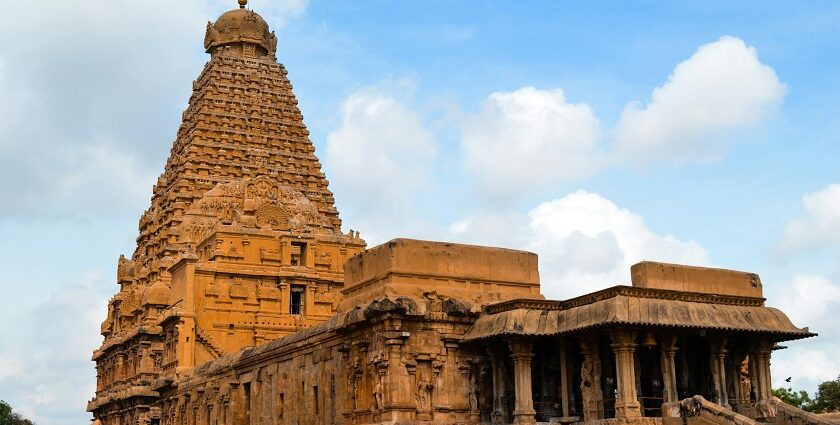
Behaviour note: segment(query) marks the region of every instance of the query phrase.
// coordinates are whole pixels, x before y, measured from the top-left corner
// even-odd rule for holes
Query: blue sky
[[[809,326],[821,335],[774,354],[773,373],[777,385],[790,375],[794,387],[813,391],[818,383],[840,375],[840,331],[832,314],[840,305],[840,78],[836,65],[840,52],[840,6],[835,2],[388,2],[250,1],[278,33],[278,60],[286,66],[347,229],[359,230],[371,245],[399,236],[502,245],[538,252],[545,295],[562,298],[629,281],[629,265],[642,259],[685,262],[759,272],[769,304],[784,309],[798,326]],[[38,2],[5,3],[0,19],[0,174],[6,183],[0,195],[0,282],[6,295],[0,302],[0,397],[44,424],[80,423],[95,383],[90,353],[99,343],[98,328],[115,285],[116,258],[132,253],[139,215],[148,205],[153,181],[162,170],[194,80],[207,58],[201,47],[205,22],[236,6],[233,0]]]

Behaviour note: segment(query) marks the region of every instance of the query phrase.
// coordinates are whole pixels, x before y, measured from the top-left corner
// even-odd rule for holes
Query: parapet
[[[644,261],[633,265],[631,269],[632,286],[637,287],[721,295],[763,298],[762,284],[758,275],[753,273],[731,270]]]
[[[530,252],[491,247],[406,239],[394,239],[350,258],[345,265],[345,282],[342,290],[343,300],[339,303],[338,311],[345,311],[385,296],[397,298],[401,296],[420,298],[432,296],[451,298],[480,305],[517,298],[541,299],[537,255]]]

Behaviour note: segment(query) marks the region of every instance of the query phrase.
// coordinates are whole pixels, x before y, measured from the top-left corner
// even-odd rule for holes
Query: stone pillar
[[[115,381],[119,382],[123,380],[127,375],[125,368],[125,360],[126,356],[124,350],[117,353],[116,367],[116,371],[115,375],[116,377]]]
[[[636,331],[619,330],[621,331],[613,331],[610,336],[613,342],[611,345],[615,354],[616,365],[617,387],[618,392],[615,405],[616,414],[616,418],[623,419],[632,419],[641,417],[641,407],[637,397],[635,378],[635,372],[634,353],[637,345],[635,341]]]
[[[151,354],[151,347],[152,343],[148,341],[142,341],[139,343],[140,347],[140,358],[139,373],[149,373],[154,372],[154,361]]]
[[[761,349],[760,356],[761,366],[763,373],[761,381],[765,398],[772,398],[772,384],[770,367],[771,361],[771,357],[772,343],[765,342],[766,345]]]
[[[737,406],[732,406],[734,407],[741,406],[745,397],[743,393],[743,389],[741,383],[741,364],[743,357],[738,351],[735,355],[730,357],[727,362],[730,366],[727,380],[732,382],[733,393],[733,397]]]
[[[581,383],[580,387],[583,400],[584,421],[593,421],[604,418],[603,392],[601,386],[601,366],[599,344],[598,336],[588,336],[580,339],[580,342],[584,358],[581,368]]]
[[[281,280],[281,283],[278,285],[280,293],[280,310],[281,314],[286,315],[290,313],[290,297],[291,299],[290,285],[287,283]]]
[[[411,379],[402,360],[402,355],[405,342],[410,335],[409,332],[390,331],[383,334],[385,341],[387,362],[383,365],[386,369],[378,373],[385,375],[379,375],[374,383],[374,405],[378,406],[381,421],[388,422],[410,421],[412,417],[412,410],[415,406],[412,394]]]
[[[749,363],[751,379],[754,380],[753,385],[757,400],[763,400],[771,397],[770,362],[771,352],[773,343],[767,340],[763,339],[754,343],[750,353]]]
[[[315,296],[317,287],[316,283],[313,282],[307,285],[305,297],[304,302],[305,304],[303,314],[306,317],[312,317],[315,313]]]
[[[519,424],[531,424],[535,423],[535,411],[533,407],[531,369],[531,361],[533,357],[533,345],[531,341],[522,339],[509,342],[514,365],[515,395],[514,423]]]
[[[557,349],[559,353],[560,371],[560,398],[563,418],[569,418],[570,414],[569,403],[569,392],[567,356],[567,348],[566,340],[562,337],[558,340]]]
[[[493,410],[491,414],[491,421],[494,425],[507,423],[507,414],[505,393],[506,381],[506,376],[503,357],[503,350],[495,349],[488,349],[488,354],[490,358],[492,370],[493,404]]]
[[[751,374],[757,382],[753,384],[755,389],[757,402],[756,403],[757,415],[758,419],[765,420],[776,417],[776,408],[772,398],[771,385],[770,362],[772,348],[774,343],[767,339],[760,339],[752,348],[750,358],[750,370]]]
[[[673,334],[660,335],[661,361],[661,370],[663,378],[663,393],[664,403],[673,402],[678,401],[675,361],[675,357],[678,350],[676,345],[677,341],[677,336]]]
[[[725,337],[719,337],[710,340],[711,344],[711,366],[713,373],[714,383],[717,395],[716,403],[724,408],[731,409],[728,401],[725,360],[727,351],[726,346],[727,341]]]

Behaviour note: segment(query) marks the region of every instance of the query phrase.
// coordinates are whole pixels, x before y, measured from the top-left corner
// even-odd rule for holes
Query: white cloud
[[[533,87],[524,87],[512,92],[497,92],[492,94],[483,103],[480,111],[465,118],[462,124],[462,144],[465,166],[477,176],[480,189],[487,195],[494,197],[509,197],[524,190],[553,184],[556,180],[567,181],[589,176],[601,166],[598,143],[600,135],[599,121],[586,103],[569,103],[562,90],[540,90]]]
[[[248,2],[248,7],[256,11],[267,20],[274,30],[280,29],[287,24],[289,19],[295,18],[304,14],[309,4],[309,0],[285,0],[281,1],[273,0],[253,0]],[[234,6],[236,4],[228,0],[224,3]]]
[[[840,359],[826,354],[840,352],[840,331],[837,327],[835,314],[840,308],[840,283],[818,275],[799,274],[793,277],[790,282],[780,285],[774,285],[768,297],[771,303],[784,311],[796,326],[808,326],[811,331],[818,333],[818,337],[786,344],[788,349],[774,352],[773,369],[773,379],[776,386],[789,386],[795,389],[805,389],[812,393],[820,383],[837,377],[840,373]],[[790,384],[783,381],[788,377],[792,378]]]
[[[784,286],[784,296],[778,297],[778,302],[784,306],[784,310],[795,323],[810,324],[816,324],[819,328],[821,319],[833,320],[833,314],[826,318],[826,314],[840,308],[840,286],[821,276],[800,274],[795,276],[790,284]],[[824,331],[834,331],[834,325]],[[827,325],[831,322],[822,324]]]
[[[23,372],[23,365],[16,353],[0,354],[0,383],[5,379],[13,378],[21,376]]]
[[[786,228],[779,246],[781,252],[789,254],[808,249],[835,246],[840,247],[840,184],[832,184],[815,192],[805,194],[802,199],[802,204],[805,211],[805,216],[789,223]]]
[[[736,37],[725,36],[717,41],[702,46],[688,59],[677,65],[664,85],[654,90],[647,104],[631,103],[626,106],[610,138],[602,138],[599,120],[586,103],[569,103],[561,89],[547,90],[526,87],[510,92],[494,92],[483,103],[480,111],[465,118],[461,124],[461,143],[465,167],[475,175],[481,194],[487,198],[508,200],[518,194],[530,193],[557,183],[585,178],[605,168],[621,164],[643,164],[652,162],[708,160],[722,156],[728,140],[736,131],[750,128],[777,110],[787,91],[771,67],[760,62],[755,49]]]
[[[840,346],[834,344],[833,346],[824,344],[818,348],[803,348],[804,340],[788,343],[789,349],[774,352],[771,366],[773,386],[775,388],[783,387],[797,390],[806,390],[813,397],[819,384],[829,380],[836,379],[840,373],[840,359],[826,353],[836,353]],[[791,382],[786,382],[787,377],[791,378]]]
[[[450,228],[454,238],[464,242],[496,244],[530,250],[539,254],[542,286],[543,293],[550,298],[567,298],[618,284],[629,284],[629,267],[640,260],[651,260],[702,265],[708,263],[706,251],[694,241],[682,241],[671,235],[660,235],[649,229],[638,214],[623,208],[597,194],[579,190],[561,198],[545,202],[528,212],[526,216],[480,214],[455,223]]]
[[[0,44],[0,180],[16,182],[0,194],[0,219],[24,220],[109,214],[136,215],[149,200],[149,177],[161,172],[164,159],[175,137],[181,115],[191,90],[190,81],[196,77],[209,56],[202,51],[206,20],[215,19],[222,11],[238,7],[234,1],[210,0],[151,0],[140,2],[125,0],[98,0],[79,2],[33,0],[4,4],[0,20],[0,39],[16,41]],[[273,29],[278,29],[290,18],[305,13],[306,0],[273,1],[257,0],[248,5],[264,12]],[[115,182],[132,182],[131,186],[114,188]],[[104,210],[85,211],[101,205],[107,206]]]
[[[788,89],[779,80],[772,68],[760,62],[755,48],[734,37],[724,36],[719,40],[702,46],[687,60],[677,65],[664,85],[654,90],[648,104],[631,103],[626,106],[615,132],[615,153],[622,161],[645,162],[664,160],[683,161],[714,158],[720,154],[725,145],[722,141],[727,131],[749,127],[757,123],[775,111],[780,105]]]
[[[354,226],[382,231],[383,226],[388,227],[388,220],[404,221],[414,198],[419,192],[431,185],[431,165],[437,150],[433,133],[426,128],[421,117],[400,98],[414,89],[410,81],[403,80],[361,89],[353,93],[341,104],[341,125],[327,136],[325,163],[331,178],[331,187],[338,197],[353,200],[344,204],[343,212]]]
[[[99,326],[107,309],[107,299],[115,286],[103,279],[101,271],[89,271],[75,282],[66,284],[45,296],[45,301],[29,313],[28,317],[16,318],[19,328],[12,332],[5,331],[7,337],[15,339],[0,347],[0,392],[13,407],[37,423],[69,424],[87,420],[89,416],[85,411],[85,406],[95,389],[95,368],[90,359],[91,353],[101,342]],[[13,359],[4,364],[3,359]]]

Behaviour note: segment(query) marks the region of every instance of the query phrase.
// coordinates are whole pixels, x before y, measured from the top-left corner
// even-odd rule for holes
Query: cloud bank
[[[341,124],[327,136],[325,163],[332,178],[331,188],[339,199],[345,199],[343,213],[354,225],[372,231],[361,235],[370,242],[381,242],[388,238],[392,229],[400,227],[409,227],[412,208],[419,193],[432,185],[431,167],[437,152],[434,134],[426,128],[421,116],[407,105],[402,98],[413,91],[413,84],[405,79],[360,89],[351,94],[341,105]]]
[[[713,158],[721,153],[727,131],[745,128],[756,124],[777,110],[787,92],[786,86],[780,81],[772,68],[760,62],[755,49],[736,37],[725,36],[717,41],[702,46],[687,60],[677,65],[664,85],[654,90],[648,103],[632,102],[625,107],[615,132],[615,153],[620,159],[646,162],[675,160],[684,161]]]
[[[792,221],[787,225],[778,247],[783,254],[792,254],[813,249],[832,247],[840,247],[840,184],[834,183],[812,193],[805,194],[802,198],[802,205],[805,215],[801,218]]]
[[[591,108],[585,103],[569,103],[562,90],[540,90],[533,87],[524,87],[515,91],[492,93],[483,103],[479,112],[466,118],[461,127],[462,146],[466,168],[475,175],[481,191],[488,196],[507,197],[512,194],[526,190],[536,184],[540,185],[560,181],[573,181],[591,175],[600,167],[601,157],[599,150],[600,125]]]
[[[630,102],[624,109],[615,128],[610,131],[602,131],[599,119],[587,104],[569,102],[561,89],[545,90],[528,87],[509,92],[494,92],[484,101],[479,112],[468,116],[463,120],[461,143],[465,167],[472,173],[480,193],[491,199],[515,197],[527,193],[533,193],[561,182],[581,180],[609,167],[668,162],[683,162],[714,159],[725,154],[728,138],[739,131],[751,128],[777,111],[787,91],[771,67],[760,62],[755,49],[736,37],[725,36],[718,40],[702,46],[689,58],[676,66],[664,84],[654,90],[648,103]]]
[[[503,216],[488,213],[478,214],[451,224],[452,237],[461,242],[509,246],[536,252],[539,256],[542,287],[543,294],[550,298],[566,298],[620,284],[629,284],[629,267],[638,261],[649,260],[704,265],[709,263],[706,250],[694,241],[683,241],[671,235],[660,235],[648,228],[641,216],[624,208],[597,194],[582,190],[578,190],[563,197],[543,202],[523,215],[514,214]]]

